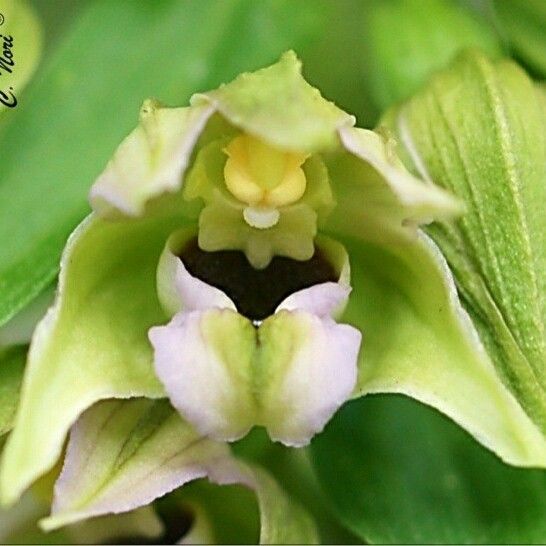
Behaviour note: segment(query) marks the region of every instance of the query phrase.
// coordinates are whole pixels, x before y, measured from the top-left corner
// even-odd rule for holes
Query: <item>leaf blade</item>
[[[341,520],[362,538],[373,543],[540,543],[546,539],[546,527],[543,516],[546,505],[546,472],[542,470],[522,470],[505,465],[477,444],[461,430],[435,411],[402,396],[373,396],[350,403],[339,412],[322,436],[317,438],[312,447],[312,459],[322,485],[329,494]]]

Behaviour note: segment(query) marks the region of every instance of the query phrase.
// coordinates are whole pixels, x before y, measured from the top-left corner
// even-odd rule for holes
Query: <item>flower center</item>
[[[261,321],[273,314],[280,303],[291,294],[314,285],[326,282],[337,282],[339,276],[322,251],[318,247],[310,260],[300,261],[278,256],[274,257],[266,268],[258,270],[251,266],[243,252],[234,250],[207,252],[200,249],[196,238],[190,241],[179,255],[189,273],[203,281],[223,291],[235,304],[239,313],[254,321]]]
[[[229,156],[224,168],[225,183],[229,191],[240,201],[248,205],[244,211],[244,219],[251,226],[258,229],[267,229],[277,224],[279,217],[278,208],[294,203],[300,199],[305,192],[307,183],[302,166],[309,155],[301,153],[288,152],[274,147],[257,138],[247,135],[239,135],[230,142],[223,151]]]

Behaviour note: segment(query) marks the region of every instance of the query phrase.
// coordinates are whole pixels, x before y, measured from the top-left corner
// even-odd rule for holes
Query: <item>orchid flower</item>
[[[52,517],[43,523],[49,529],[86,518],[136,509],[196,478],[206,476],[216,483],[241,483],[254,490],[264,505],[278,487],[265,472],[234,459],[226,443],[241,439],[255,426],[264,427],[272,440],[291,446],[306,446],[345,401],[370,392],[401,392],[440,409],[506,460],[520,465],[545,464],[545,439],[497,375],[472,321],[458,299],[454,279],[439,248],[419,227],[439,219],[445,223],[465,210],[461,202],[443,189],[410,173],[397,155],[397,144],[389,132],[355,128],[355,119],[322,97],[302,76],[299,60],[289,51],[273,66],[243,75],[216,90],[194,95],[188,107],[168,108],[151,99],[143,104],[138,127],[124,140],[92,188],[89,198],[94,211],[72,234],[63,254],[57,300],[34,333],[15,427],[7,443],[0,478],[2,501],[10,503],[59,459],[68,430],[73,426],[63,469],[56,485]],[[296,539],[313,540],[307,516],[297,511]]]

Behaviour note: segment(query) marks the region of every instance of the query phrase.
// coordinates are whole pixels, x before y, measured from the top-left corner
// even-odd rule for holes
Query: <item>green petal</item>
[[[143,216],[147,203],[165,194],[173,194],[181,188],[185,170],[188,165],[194,146],[214,110],[209,106],[182,108],[164,108],[155,101],[147,99],[140,110],[140,123],[120,145],[104,171],[95,182],[90,192],[90,200],[94,210],[102,216]],[[177,202],[182,205],[180,197]]]
[[[27,346],[16,346],[8,348],[0,348],[0,437],[12,428],[15,415],[19,399],[20,391],[24,370],[27,353]]]
[[[439,218],[449,218],[460,214],[464,209],[461,202],[442,189],[425,182],[411,174],[402,163],[397,154],[396,142],[389,135],[358,128],[345,128],[339,131],[345,149],[343,153],[331,154],[326,161],[330,175],[337,205],[327,220],[323,229],[372,241],[386,242],[404,232],[414,232],[417,225]]]
[[[340,126],[354,125],[354,118],[339,109],[332,103],[322,98],[319,92],[305,81],[301,74],[301,64],[294,52],[290,51],[283,55],[276,64],[252,73],[244,73],[228,84],[207,93],[194,95],[191,100],[194,105],[211,104],[231,123],[243,130],[281,148],[305,152],[313,152],[338,146],[337,130]]]
[[[546,540],[546,472],[542,470],[519,469],[505,465],[475,442],[465,432],[431,409],[403,397],[375,396],[352,402],[339,412],[323,434],[312,445],[312,458],[320,483],[334,506],[341,521],[369,544],[543,544]]]
[[[145,504],[188,481],[207,475],[211,481],[223,485],[242,484],[255,492],[259,506],[261,523],[260,542],[266,544],[317,543],[317,536],[313,522],[300,506],[289,499],[284,492],[264,470],[236,461],[225,444],[214,442],[201,437],[181,419],[167,403],[163,401],[134,400],[101,402],[86,413],[78,423],[71,436],[65,467],[56,487],[56,496],[52,516],[42,521],[41,526],[45,529],[52,529],[83,519],[111,512],[118,513]],[[193,498],[206,510],[208,502],[194,490]],[[184,488],[179,495],[184,499]]]
[[[32,481],[53,466],[60,453],[67,430],[82,411],[101,398],[139,396],[160,397],[164,391],[153,373],[151,348],[147,339],[147,331],[151,325],[162,322],[165,317],[156,296],[156,269],[161,251],[168,234],[177,224],[175,220],[132,223],[107,223],[91,215],[74,233],[68,243],[63,257],[57,301],[37,328],[31,346],[20,406],[13,433],[8,440],[0,476],[1,493],[4,502],[13,502]]]
[[[497,376],[511,391],[529,417],[546,434],[546,287],[544,272],[546,268],[546,217],[543,212],[546,201],[546,114],[543,95],[516,64],[505,61],[494,64],[480,54],[468,53],[457,60],[450,68],[433,79],[428,87],[407,103],[390,113],[386,121],[398,134],[408,161],[422,176],[434,181],[465,200],[468,212],[456,225],[435,224],[428,230],[444,253],[454,274],[462,302],[477,329],[495,367]]]
[[[510,392],[499,379],[492,363],[480,342],[476,331],[459,301],[451,274],[443,257],[432,241],[419,232],[416,237],[401,238],[395,245],[392,240],[387,247],[359,242],[346,245],[351,257],[351,274],[353,290],[344,319],[366,333],[361,354],[357,395],[382,392],[403,393],[440,410],[469,431],[479,441],[509,463],[525,466],[546,466],[546,442],[540,431],[525,413]]]
[[[190,426],[183,422],[167,401],[157,401],[139,399],[128,401],[103,401],[84,414],[72,431],[63,471],[56,484],[52,515],[40,523],[43,530],[51,530],[92,517],[113,513],[122,513],[150,503],[156,498],[189,481],[206,475],[210,463],[230,455],[227,446],[200,437]]]
[[[4,48],[13,55],[14,66],[9,65],[10,59],[3,55],[5,68],[2,68],[2,80],[0,90],[0,116],[21,104],[21,92],[34,72],[40,59],[42,50],[42,28],[39,20],[34,10],[26,0],[5,0],[2,4],[2,17],[3,23],[1,30],[0,44],[3,50],[6,43],[13,43],[12,47]],[[6,42],[5,37],[13,37],[12,41]]]

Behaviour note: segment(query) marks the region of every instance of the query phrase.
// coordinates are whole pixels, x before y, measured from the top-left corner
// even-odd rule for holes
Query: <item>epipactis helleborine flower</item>
[[[390,136],[354,127],[355,119],[326,100],[302,78],[300,62],[290,51],[275,65],[240,77],[212,92],[194,95],[188,108],[167,108],[154,101],[145,101],[137,128],[124,140],[90,192],[94,213],[75,230],[66,247],[62,263],[57,300],[34,334],[16,426],[7,445],[0,481],[4,501],[12,501],[59,457],[67,430],[83,411],[102,398],[167,397],[185,420],[211,439],[231,441],[242,437],[255,425],[264,426],[272,438],[294,446],[306,445],[348,398],[376,390],[366,366],[366,350],[360,350],[361,332],[367,327],[366,308],[376,309],[379,301],[366,301],[367,272],[380,270],[393,283],[389,257],[428,251],[430,243],[417,229],[420,223],[461,213],[461,204],[440,188],[424,183],[404,169]],[[433,259],[432,275],[442,275],[436,253]],[[338,323],[347,303],[350,324]],[[357,267],[356,284],[351,278],[349,262]],[[375,324],[384,320],[376,313]]]

